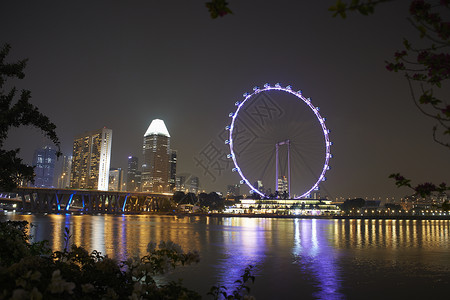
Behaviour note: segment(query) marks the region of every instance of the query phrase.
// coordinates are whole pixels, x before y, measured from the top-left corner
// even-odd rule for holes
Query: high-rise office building
[[[70,180],[72,164],[72,156],[63,155],[62,159],[62,163],[61,170],[60,174],[58,178],[58,188],[69,188],[70,186]]]
[[[56,154],[57,150],[50,146],[45,146],[35,150],[33,160],[34,171],[35,175],[35,179],[34,186],[44,188],[53,188],[54,186],[53,179],[54,181],[54,175],[56,159]]]
[[[177,175],[175,185],[176,191],[183,191],[183,193],[186,189],[186,184],[185,186],[186,180],[186,176],[182,175]]]
[[[71,179],[71,187],[77,189],[94,189],[107,191],[108,189],[111,151],[112,131],[111,129],[103,128],[102,129],[85,133],[75,137],[73,148],[73,153]]]
[[[109,179],[108,190],[111,191],[122,191],[123,174],[123,170],[120,168],[111,168],[109,172]]]
[[[135,192],[140,190],[140,186],[138,185],[138,181],[136,177],[137,176],[138,168],[138,158],[133,156],[129,156],[128,158],[127,169],[127,175],[126,190],[129,191]]]
[[[234,184],[236,185],[228,185],[227,188],[227,196],[239,196],[240,194],[240,185],[238,184]]]
[[[195,194],[198,194],[199,191],[199,187],[200,183],[199,182],[199,178],[196,176],[191,176],[190,181],[190,186],[189,191]]]
[[[155,119],[151,123],[144,135],[143,150],[142,179],[142,191],[163,192],[170,192],[170,187],[169,181],[170,175],[170,135],[165,125],[163,120]]]
[[[170,168],[169,185],[170,192],[175,191],[176,185],[176,175],[177,157],[177,151],[175,150],[171,150],[169,164],[170,162]]]
[[[193,193],[197,194],[199,191],[200,182],[199,181],[199,177],[193,175],[187,174],[181,174],[183,175],[178,175],[176,176],[175,185],[175,190],[178,191],[182,191],[186,193],[190,192]]]
[[[287,176],[283,176],[278,178],[278,192],[281,193],[288,192],[289,190],[288,181],[286,177]]]
[[[257,180],[254,184],[254,186],[253,184],[254,188],[263,193],[264,193],[264,189],[263,182],[261,180]]]
[[[136,171],[135,180],[136,184],[135,191],[141,191],[142,179],[142,172],[140,171]]]

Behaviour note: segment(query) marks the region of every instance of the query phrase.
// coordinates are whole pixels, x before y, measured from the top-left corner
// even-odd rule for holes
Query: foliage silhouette
[[[403,72],[408,83],[412,99],[416,107],[426,116],[435,120],[436,122],[432,129],[432,134],[434,141],[450,150],[450,103],[437,95],[442,94],[448,97],[442,90],[443,86],[450,78],[450,22],[446,18],[450,12],[450,0],[442,0],[433,4],[429,1],[419,0],[412,0],[409,6],[409,15],[407,19],[417,31],[427,46],[423,47],[416,47],[409,41],[404,39],[403,43],[404,49],[395,52],[393,61],[387,61],[386,70],[393,72]],[[397,187],[407,187],[412,189],[416,195],[423,197],[434,195],[438,196],[445,195],[450,189],[445,182],[438,185],[428,182],[412,186],[410,180],[397,173],[393,173],[389,177],[394,179]],[[341,0],[337,0],[336,5],[329,7],[330,11],[334,12],[334,16],[340,16],[345,19],[347,10],[352,12],[356,11],[364,15],[372,14],[378,4],[392,0],[365,1],[353,0],[349,3]]]
[[[58,147],[57,156],[61,156],[60,149],[60,142],[55,131],[56,125],[51,122],[48,117],[39,112],[38,108],[30,103],[31,96],[31,92],[27,90],[22,90],[16,102],[17,90],[14,86],[7,92],[6,87],[7,81],[14,78],[23,79],[25,75],[24,70],[27,61],[26,59],[13,63],[8,63],[5,61],[11,49],[10,45],[5,44],[0,51],[0,190],[5,191],[10,191],[17,187],[20,182],[34,182],[34,168],[23,163],[19,156],[20,148],[12,150],[3,150],[4,144],[8,136],[8,132],[12,127],[31,126],[38,128],[46,136]]]
[[[386,61],[386,70],[393,72],[402,72],[407,80],[414,104],[424,115],[435,120],[436,124],[432,128],[433,139],[439,144],[450,150],[450,103],[438,96],[446,80],[450,79],[450,22],[445,19],[450,11],[450,0],[444,0],[434,3],[422,0],[414,0],[410,2],[408,22],[416,29],[421,39],[427,46],[416,47],[405,38],[403,42],[404,49],[396,51],[392,61]],[[389,2],[393,0],[365,1],[354,0],[349,3],[338,0],[335,5],[330,7],[330,11],[334,12],[334,16],[340,16],[346,19],[346,11],[356,11],[364,15],[374,14],[374,9],[379,3]]]

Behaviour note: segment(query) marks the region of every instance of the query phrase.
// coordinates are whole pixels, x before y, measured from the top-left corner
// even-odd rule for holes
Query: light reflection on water
[[[419,249],[433,249],[443,247],[447,249],[450,241],[449,220],[344,220],[334,220],[334,231],[335,237],[333,241],[335,248],[368,249],[379,249],[381,248],[393,250],[414,248]]]
[[[251,291],[259,299],[275,299],[296,298],[300,294],[302,299],[360,299],[362,293],[365,299],[391,298],[395,296],[416,298],[423,295],[415,288],[433,286],[434,293],[445,291],[450,282],[450,220],[425,221],[405,220],[330,220],[296,219],[232,218],[223,218],[128,215],[117,216],[111,215],[7,215],[8,219],[26,220],[34,224],[30,231],[35,240],[48,239],[53,250],[61,250],[64,246],[64,228],[68,227],[72,236],[71,241],[90,250],[95,249],[123,261],[130,256],[144,256],[149,241],[171,240],[179,244],[186,250],[199,250],[201,258],[200,264],[175,270],[169,278],[183,278],[185,285],[205,294],[211,286],[220,282],[231,288],[248,265],[255,265],[254,273],[257,277]],[[388,289],[395,290],[391,297],[385,297]]]
[[[223,248],[223,258],[219,260],[217,265],[218,273],[218,281],[229,287],[235,287],[234,282],[243,274],[246,267],[250,265],[257,266],[261,264],[265,258],[265,250],[266,243],[270,243],[266,236],[267,229],[265,219],[247,218],[227,218],[223,220],[222,240]]]
[[[308,272],[312,274],[318,291],[312,295],[318,299],[344,299],[344,296],[340,293],[341,285],[340,271],[337,265],[337,254],[331,246],[327,236],[331,227],[321,220],[314,219],[309,222],[303,222],[297,218],[294,222],[294,243],[293,252],[295,260],[304,272]]]

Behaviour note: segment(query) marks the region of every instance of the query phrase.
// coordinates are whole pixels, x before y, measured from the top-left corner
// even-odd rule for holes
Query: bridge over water
[[[73,212],[75,211],[85,213],[115,213],[134,212],[159,211],[173,196],[173,194],[167,193],[135,192],[102,191],[94,190],[59,189],[50,188],[19,187],[13,192],[19,194],[19,199],[14,200],[22,203],[24,212],[39,212],[56,213]]]

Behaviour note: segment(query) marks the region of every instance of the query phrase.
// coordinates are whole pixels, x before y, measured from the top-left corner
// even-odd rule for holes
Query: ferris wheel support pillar
[[[279,143],[276,143],[276,171],[275,178],[276,176],[275,181],[275,192],[277,192],[279,187],[278,184],[279,172],[278,168],[279,160]]]
[[[288,167],[287,165],[288,169],[288,195],[290,199],[290,189],[291,183],[290,172],[291,174],[290,169],[290,140],[287,140],[286,142],[288,146],[288,154],[287,152],[288,156],[287,158],[288,160]]]

